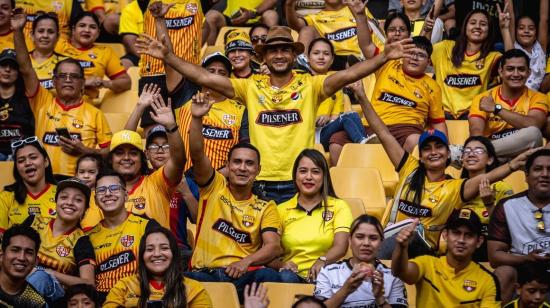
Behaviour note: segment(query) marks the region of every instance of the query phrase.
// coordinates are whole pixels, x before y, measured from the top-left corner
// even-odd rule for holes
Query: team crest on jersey
[[[477,286],[477,282],[476,281],[468,280],[464,280],[464,282],[463,287],[465,291],[470,292],[474,291],[475,290]]]
[[[323,212],[322,215],[323,220],[328,221],[330,221],[333,217],[334,213],[333,211],[329,211],[327,210]]]
[[[61,257],[67,257],[70,253],[71,248],[62,245],[58,245],[56,248],[56,250],[57,254]]]
[[[62,9],[63,5],[63,3],[61,2],[56,1],[52,3],[52,5],[54,9],[54,11],[60,11]]]
[[[247,215],[243,215],[242,222],[245,227],[249,227],[253,226],[254,222],[255,222],[255,218],[253,216]]]
[[[272,96],[272,101],[274,104],[278,104],[282,102],[283,101],[283,97],[281,93],[277,93]]]
[[[190,3],[186,5],[186,10],[192,14],[196,14],[198,10],[198,8],[196,4],[194,3]]]
[[[423,98],[419,90],[417,89],[414,90],[414,94],[417,98],[421,99]]]
[[[97,55],[95,53],[91,52],[87,55],[92,59],[96,59],[97,57]]]
[[[120,240],[121,244],[125,247],[127,247],[131,246],[134,242],[134,236],[128,235],[123,235]]]
[[[82,128],[84,126],[83,122],[77,119],[73,119],[72,124],[72,126],[78,129]]]
[[[226,125],[231,126],[236,123],[236,116],[231,114],[225,114],[222,116],[222,120]]]
[[[140,197],[133,200],[134,206],[135,208],[139,210],[143,210],[145,207],[145,199],[144,197]]]
[[[4,121],[8,119],[9,117],[9,111],[11,111],[14,109],[9,107],[9,104],[6,103],[3,107],[0,108],[0,121]]]
[[[484,67],[484,59],[480,59],[476,61],[476,68],[480,70]]]

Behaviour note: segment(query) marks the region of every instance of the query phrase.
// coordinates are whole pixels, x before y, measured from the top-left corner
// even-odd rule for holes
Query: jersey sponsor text
[[[267,126],[281,127],[299,123],[303,121],[299,110],[295,109],[293,110],[284,110],[264,111],[260,112],[255,123]]]
[[[240,244],[250,244],[252,243],[250,235],[248,232],[239,230],[233,226],[233,224],[223,219],[219,219],[213,224],[212,228],[217,231],[231,238]]]
[[[481,79],[479,75],[460,74],[458,75],[450,75],[446,77],[444,81],[447,86],[458,88],[465,88],[470,87],[477,86],[481,85]]]

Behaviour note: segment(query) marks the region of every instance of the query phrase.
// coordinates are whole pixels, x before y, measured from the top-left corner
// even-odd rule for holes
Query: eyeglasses
[[[158,145],[156,144],[152,144],[148,146],[147,149],[154,152],[160,152],[161,149],[165,152],[169,150],[170,146],[169,144]]]
[[[543,218],[543,213],[542,209],[539,209],[534,212],[534,216],[537,221],[537,230],[540,232],[545,232],[545,224]]]
[[[46,16],[52,17],[57,19],[58,17],[57,13],[52,11],[48,12],[42,11],[44,10],[40,10],[35,12],[35,16],[38,17],[44,15],[48,15]]]
[[[463,155],[465,156],[473,154],[477,156],[477,155],[481,155],[486,153],[488,152],[484,149],[479,147],[475,148],[464,148],[463,151]]]
[[[13,152],[24,145],[34,143],[39,143],[39,140],[37,136],[34,136],[18,140],[11,143],[11,148]]]
[[[266,43],[265,42],[267,38],[267,35],[263,35],[259,36],[251,36],[251,41],[254,43],[258,43],[256,42],[262,41],[262,43]]]
[[[424,53],[419,52],[419,53],[410,52],[409,54],[412,59],[423,60],[427,59],[428,57],[428,55]]]
[[[114,185],[102,186],[96,187],[95,191],[97,196],[105,195],[107,192],[108,191],[113,194],[116,194],[126,189],[121,185],[119,184],[112,184]]]
[[[83,78],[80,74],[72,73],[60,73],[56,75],[53,77],[66,81],[72,81],[79,80]]]
[[[388,33],[397,33],[395,32],[403,33],[408,32],[407,28],[403,27],[397,28],[393,27],[389,27],[387,30]]]

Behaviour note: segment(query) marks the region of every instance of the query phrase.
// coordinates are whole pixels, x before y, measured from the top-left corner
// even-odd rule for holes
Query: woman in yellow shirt
[[[137,307],[144,308],[149,306],[173,308],[187,307],[192,308],[211,308],[212,304],[209,295],[200,283],[188,278],[184,278],[183,273],[182,261],[175,237],[168,229],[159,226],[146,230],[139,247],[138,274],[121,279],[108,294],[102,308]]]
[[[461,178],[467,179],[482,175],[494,169],[499,165],[494,147],[488,138],[481,136],[472,136],[465,140],[462,158],[463,168]],[[466,203],[463,207],[473,210],[479,216],[483,226],[483,234],[487,237],[487,227],[489,222],[489,218],[495,205],[502,199],[513,194],[512,186],[502,181],[498,181],[491,184],[485,178],[480,184],[479,195],[474,199]],[[486,241],[482,246],[477,249],[473,257],[475,261],[484,262],[488,261]]]
[[[349,227],[352,221],[351,211],[348,204],[343,200],[336,198],[332,185],[328,165],[323,155],[319,151],[311,149],[305,149],[299,155],[295,161],[293,169],[293,179],[298,192],[293,198],[283,203],[277,207],[282,223],[282,231],[281,240],[284,252],[281,260],[274,262],[274,267],[279,269],[282,282],[296,283],[305,282],[314,282],[321,269],[326,265],[336,262],[345,255],[347,249],[349,237]]]
[[[116,93],[131,89],[131,81],[129,76],[111,47],[106,45],[96,45],[95,43],[100,33],[98,17],[90,12],[82,12],[71,25],[71,36],[69,40],[64,40],[60,41],[56,48],[56,51],[66,56],[77,59],[84,70],[85,76],[85,93],[88,100],[98,98],[99,88],[106,88]],[[104,80],[104,76],[108,76],[109,80]]]

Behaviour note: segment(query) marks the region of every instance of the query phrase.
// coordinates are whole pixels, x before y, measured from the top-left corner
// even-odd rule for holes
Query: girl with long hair
[[[36,136],[25,138],[11,143],[14,162],[13,171],[13,175],[15,182],[4,187],[4,191],[0,192],[0,233],[2,233],[7,229],[14,224],[21,224],[29,215],[39,215],[54,218],[56,215],[56,205],[54,196],[56,192],[56,182],[54,178],[49,156]]]
[[[351,303],[356,306],[373,307],[407,307],[404,283],[392,275],[391,270],[382,264],[376,257],[384,239],[383,229],[377,218],[369,215],[361,215],[352,222],[350,229],[351,236],[349,243],[352,254],[351,258],[323,268],[319,274],[315,288],[315,296],[323,300],[328,308],[346,306]],[[342,286],[336,290],[333,286]]]
[[[476,198],[479,194],[480,185],[485,179],[491,183],[498,181],[522,167],[529,152],[523,153],[508,163],[482,175],[478,175],[469,179],[454,179],[444,173],[450,161],[450,152],[447,138],[443,132],[435,130],[426,131],[419,137],[419,159],[415,158],[404,150],[375,112],[367,98],[360,83],[356,83],[351,86],[361,104],[365,116],[371,127],[379,138],[389,158],[395,167],[399,175],[399,181],[394,198],[394,202],[386,216],[386,239],[378,257],[384,259],[389,259],[395,245],[395,236],[400,229],[412,223],[415,217],[419,219],[420,223],[414,238],[415,243],[409,246],[409,253],[410,257],[434,253],[438,247],[440,234],[447,220],[454,209],[462,208],[464,204]]]
[[[293,180],[298,192],[295,196],[277,207],[282,223],[282,231],[281,240],[284,252],[281,260],[274,262],[274,267],[280,270],[280,277],[283,282],[314,282],[322,267],[337,261],[345,255],[349,236],[349,226],[352,220],[351,210],[346,202],[336,197],[331,181],[328,164],[323,155],[319,151],[312,149],[304,149],[296,159],[293,168]]]
[[[138,274],[121,279],[110,291],[104,304],[103,308],[128,307],[134,307],[145,308],[155,304],[159,307],[172,308],[188,307],[195,308],[212,307],[210,297],[202,285],[196,281],[183,276],[183,265],[175,237],[169,230],[159,226],[155,226],[146,230],[139,247]]]
[[[488,138],[481,136],[472,136],[465,140],[462,157],[462,171],[461,178],[466,179],[473,178],[479,175],[486,174],[499,166],[497,157],[494,146]],[[487,179],[483,179],[480,184],[479,195],[474,199],[466,203],[463,207],[473,210],[479,217],[483,225],[483,235],[488,237],[487,228],[490,217],[494,208],[498,203],[502,199],[513,194],[512,186],[502,181],[497,181],[491,184]],[[488,262],[486,241],[483,246],[477,249],[473,257],[474,261],[483,262]]]

